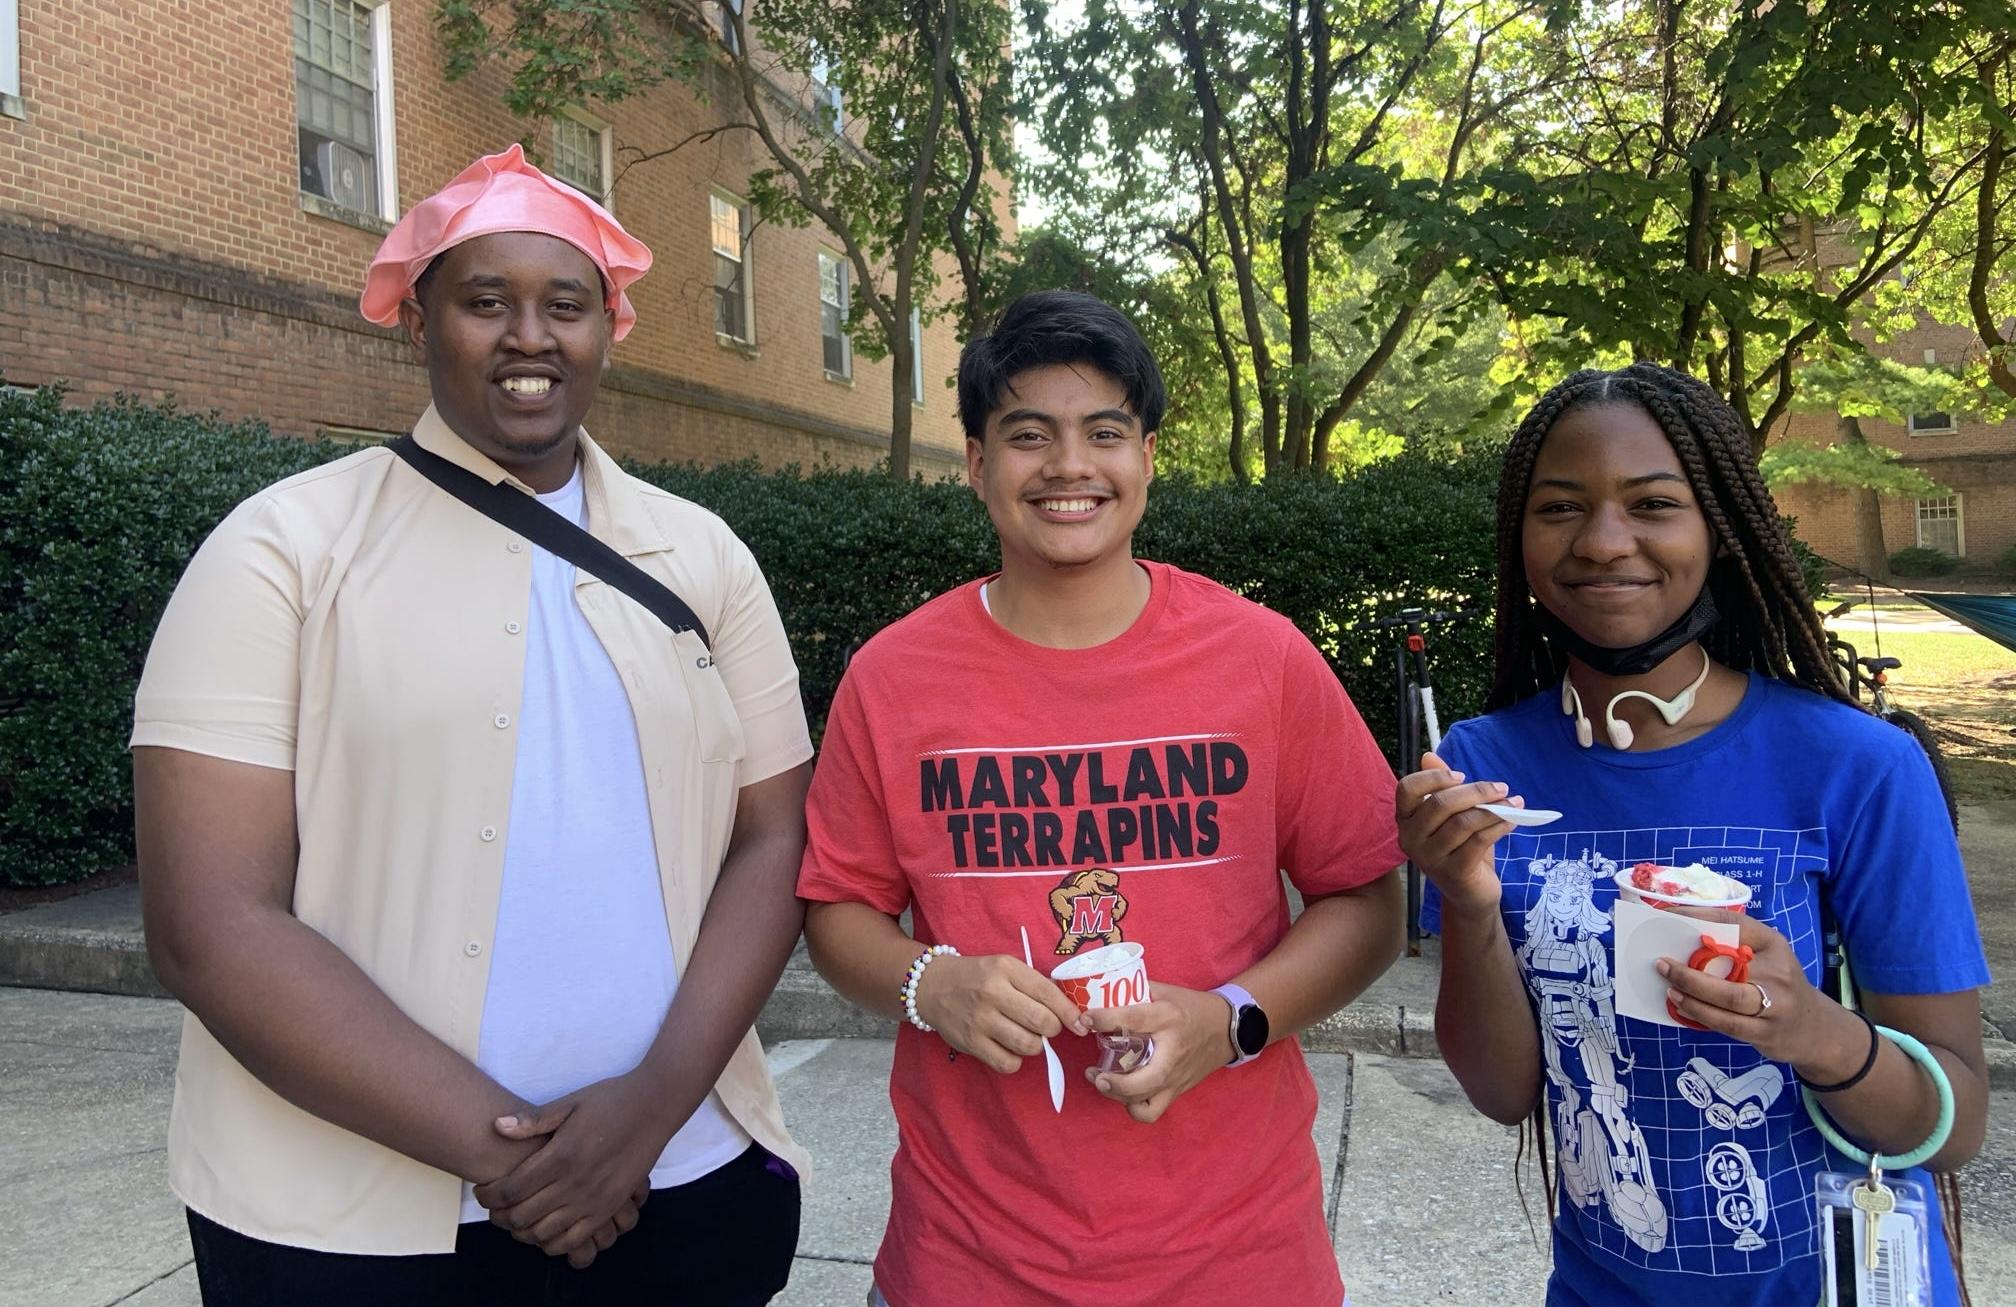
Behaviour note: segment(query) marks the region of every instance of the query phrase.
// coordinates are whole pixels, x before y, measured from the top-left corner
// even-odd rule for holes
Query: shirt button
[[[520,633],[522,627],[520,623],[516,621],[508,621],[505,625],[505,630],[510,634],[514,635]]]
[[[480,832],[480,837],[483,841],[488,842],[494,841],[497,835],[497,831],[495,827],[485,825]]]
[[[509,727],[510,723],[510,717],[506,714],[499,713],[493,718],[494,725],[499,729],[505,729]]]
[[[466,956],[473,958],[479,956],[482,951],[482,946],[480,942],[472,940],[466,943],[463,950]]]
[[[509,552],[516,553],[522,552],[524,545],[522,541],[515,539],[511,539],[507,544],[507,548]]]

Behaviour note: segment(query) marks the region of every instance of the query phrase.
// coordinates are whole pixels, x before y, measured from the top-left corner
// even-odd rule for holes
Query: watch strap
[[[1230,1036],[1236,1055],[1227,1065],[1234,1067],[1243,1065],[1256,1059],[1263,1050],[1247,1053],[1239,1044],[1239,1029],[1243,1010],[1249,1007],[1259,1008],[1249,991],[1234,983],[1229,982],[1215,988],[1212,992],[1226,999],[1231,1008]]]

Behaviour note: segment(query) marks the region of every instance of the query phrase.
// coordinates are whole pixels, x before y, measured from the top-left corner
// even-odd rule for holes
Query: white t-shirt
[[[662,1025],[678,985],[632,708],[615,667],[575,604],[575,566],[535,546],[522,703],[516,723],[517,750],[500,900],[476,1061],[487,1074],[532,1103],[543,1103],[637,1066]],[[653,1189],[690,1183],[740,1155],[752,1142],[712,1092],[668,1144],[649,1178]],[[587,525],[579,465],[566,487],[537,498],[577,524]],[[463,1221],[489,1217],[465,1183]]]

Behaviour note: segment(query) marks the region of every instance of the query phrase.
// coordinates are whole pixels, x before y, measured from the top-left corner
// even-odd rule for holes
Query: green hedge
[[[130,859],[132,815],[127,741],[133,690],[158,616],[194,548],[236,503],[282,477],[351,452],[349,446],[275,438],[264,428],[123,400],[75,409],[54,389],[0,395],[0,617],[0,884],[60,883]],[[1390,756],[1394,737],[1393,634],[1370,623],[1409,604],[1479,610],[1478,618],[1436,631],[1430,647],[1443,722],[1477,712],[1488,680],[1495,449],[1448,461],[1410,454],[1344,478],[1295,476],[1249,488],[1162,477],[1137,540],[1140,553],[1208,575],[1291,618],[1328,655]],[[972,494],[959,484],[899,485],[869,471],[761,472],[752,463],[714,467],[632,464],[632,472],[718,511],[761,559],[794,645],[815,727],[822,721],[849,650],[927,598],[996,566],[992,530]]]
[[[0,610],[0,883],[58,883],[131,858],[131,800],[126,743],[133,689],[159,614],[189,556],[214,524],[240,500],[281,477],[350,452],[345,446],[274,438],[263,428],[123,401],[75,409],[50,390],[0,395]],[[1488,606],[1491,587],[1491,499],[1497,459],[1488,451],[1452,463],[1406,456],[1345,479],[1290,478],[1248,489],[1166,478],[1156,483],[1138,543],[1141,553],[1212,576],[1293,619],[1334,660],[1362,711],[1389,748],[1393,735],[1392,632],[1371,630],[1369,619],[1413,602],[1448,608]],[[822,720],[848,649],[926,598],[995,566],[991,529],[971,493],[958,485],[896,485],[874,472],[762,473],[749,464],[709,468],[651,465],[632,470],[722,513],[763,563],[802,667],[808,710]],[[1488,622],[1481,618],[1438,634],[1433,650],[1445,722],[1476,711],[1488,659]]]
[[[261,423],[225,424],[210,418],[122,400],[85,409],[60,406],[60,392],[0,391],[0,585],[0,884],[61,883],[131,859],[131,776],[125,751],[135,684],[160,612],[195,547],[232,506],[268,483],[348,451],[338,446],[272,438]]]
[[[1947,575],[1957,569],[1960,560],[1937,549],[1919,546],[1912,546],[1900,550],[1890,556],[1889,564],[1892,575],[1905,578],[1927,578]]]
[[[1157,479],[1136,544],[1138,553],[1209,576],[1292,619],[1338,667],[1354,699],[1390,753],[1394,732],[1393,631],[1373,631],[1368,621],[1408,605],[1488,610],[1493,590],[1493,499],[1499,459],[1493,450],[1453,463],[1414,455],[1392,460],[1345,479],[1294,476],[1247,488],[1171,476]],[[633,473],[719,512],[761,561],[792,639],[814,728],[822,721],[850,648],[930,597],[998,566],[992,527],[971,491],[955,483],[897,485],[874,471],[763,472],[746,463],[708,468],[632,464]],[[1489,623],[1481,617],[1435,636],[1438,698],[1446,722],[1481,706],[1488,671]]]

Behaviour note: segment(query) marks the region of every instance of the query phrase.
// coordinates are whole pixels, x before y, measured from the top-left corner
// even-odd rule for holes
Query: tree
[[[1201,289],[1191,313],[1209,316],[1232,418],[1230,466],[1243,477],[1249,408],[1257,407],[1257,444],[1266,474],[1330,463],[1333,437],[1395,358],[1451,349],[1491,306],[1468,270],[1488,241],[1469,217],[1472,178],[1502,152],[1499,126],[1508,114],[1558,80],[1566,54],[1544,42],[1544,17],[1560,5],[1482,0],[1291,0],[1280,6],[1233,0],[1091,0],[1079,25],[1052,24],[1041,0],[1033,0],[1027,19],[1034,116],[1053,162],[1039,177],[1050,196],[1075,203],[1119,251],[1158,250]]]
[[[1976,113],[1958,124],[1958,131],[1981,151],[1980,175],[1972,195],[1940,216],[1920,253],[1902,268],[1899,280],[1884,287],[1881,302],[1892,316],[1887,324],[1894,332],[1923,318],[1971,325],[1980,340],[1979,352],[1963,362],[1979,384],[2016,400],[2016,277],[2016,128],[2016,16],[1999,32],[1976,34],[1958,65],[1972,70],[1977,89]]]
[[[851,323],[860,353],[892,361],[890,476],[909,480],[912,415],[912,317],[954,313],[970,335],[983,316],[990,265],[1002,239],[996,184],[1007,173],[1010,76],[1006,11],[991,0],[760,0],[754,10],[734,0],[437,0],[437,26],[450,55],[450,76],[464,76],[489,59],[500,59],[512,70],[504,102],[521,117],[547,117],[582,101],[620,102],[670,78],[682,79],[704,98],[725,72],[719,122],[685,137],[627,151],[631,167],[727,132],[748,131],[760,140],[772,163],[750,181],[750,200],[763,219],[793,226],[818,221],[838,240],[852,271]],[[958,268],[961,293],[952,307],[933,304],[941,260]]]
[[[1857,311],[1974,195],[1993,152],[1980,126],[1989,110],[1982,82],[2009,41],[2007,0],[1903,0],[1877,7],[1858,0],[1660,2],[1592,14],[1561,34],[1581,70],[1571,92],[1546,98],[1521,124],[1520,166],[1492,173],[1481,211],[1500,231],[1519,234],[1492,276],[1516,324],[1536,323],[1533,369],[1557,372],[1608,352],[1663,361],[1705,377],[1728,399],[1758,450],[1794,402],[1803,363],[1821,349],[1857,353],[1865,347],[1853,332]]]

